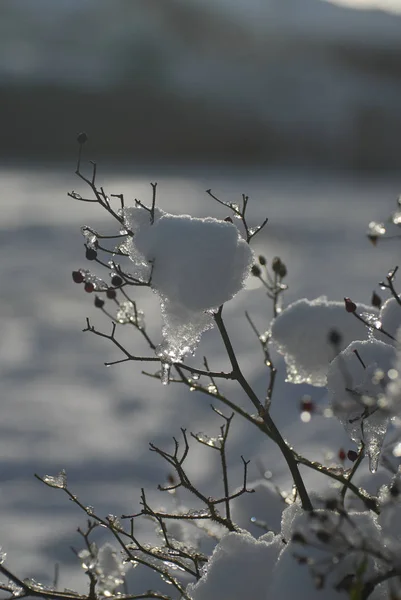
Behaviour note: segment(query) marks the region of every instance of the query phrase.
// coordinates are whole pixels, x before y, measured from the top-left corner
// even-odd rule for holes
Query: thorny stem
[[[217,413],[224,417],[226,421],[225,427],[224,424],[221,429],[222,438],[220,450],[220,454],[222,470],[225,501],[226,516],[227,520],[231,522],[231,518],[230,501],[229,493],[228,476],[227,470],[226,449],[226,444],[231,422],[234,415],[233,412],[229,418],[225,417],[220,411]]]
[[[397,292],[395,288],[394,283],[395,276],[399,268],[397,265],[391,272],[392,273],[388,274],[386,280],[387,280],[387,284],[383,282],[380,283],[380,285],[386,288],[390,289],[391,292],[393,296],[399,305],[401,305],[401,299]]]
[[[77,598],[86,598],[86,596],[83,596],[77,593],[48,590],[47,589],[35,590],[33,587],[16,576],[3,565],[0,565],[0,572],[16,585],[20,587],[24,590],[23,594],[18,596],[19,598],[26,597],[38,597],[45,598],[49,600],[57,599],[70,600],[77,600]]]
[[[259,414],[266,426],[266,432],[279,447],[286,461],[292,475],[294,482],[299,494],[304,510],[311,511],[313,507],[298,468],[297,462],[291,449],[281,435],[269,413],[263,406],[242,373],[229,337],[222,318],[222,313],[223,307],[221,307],[215,315],[215,321],[221,335],[229,357],[233,370],[233,375],[249,398]]]
[[[269,410],[272,398],[273,392],[277,371],[272,361],[268,347],[269,337],[266,333],[263,340],[260,334],[248,313],[249,312],[245,312],[245,315],[251,327],[258,339],[262,348],[264,355],[264,363],[268,368],[270,372],[269,382],[266,394],[265,405],[264,404],[265,410]]]
[[[297,462],[298,463],[327,476],[341,483],[354,493],[365,505],[367,509],[371,510],[377,514],[380,514],[380,512],[376,498],[367,493],[364,489],[358,487],[342,475],[335,472],[329,468],[316,461],[311,461],[294,451],[294,456]]]
[[[88,512],[88,507],[83,504],[66,486],[62,490],[69,496],[70,500],[92,519],[109,530],[114,536],[123,550],[128,556],[131,561],[135,561],[148,567],[164,577],[182,594],[182,598],[190,600],[185,591],[176,579],[163,569],[152,563],[149,563],[139,557],[133,556],[121,538],[119,534],[128,538],[133,541],[140,547],[136,539],[122,528],[117,530],[108,520],[101,517],[92,512]],[[51,595],[46,593],[41,592],[33,595],[49,598],[49,599],[66,598],[66,600],[76,600],[76,598],[88,600],[93,600],[91,595],[83,597],[79,595],[66,595],[60,592],[56,592]],[[44,479],[37,474],[34,475],[37,479],[46,485],[48,485]],[[158,598],[159,596],[155,595],[150,598]],[[4,567],[0,564],[0,572]],[[141,596],[132,596],[131,599]],[[20,581],[14,577],[15,582]],[[22,587],[28,587],[25,583]],[[161,599],[164,596],[160,595]],[[146,598],[145,594],[143,597]]]
[[[370,329],[374,331],[378,331],[387,337],[396,342],[396,338],[391,334],[387,331],[380,325],[380,327],[376,327],[367,321],[362,317],[355,312],[352,312],[353,316],[363,323],[366,326]]]

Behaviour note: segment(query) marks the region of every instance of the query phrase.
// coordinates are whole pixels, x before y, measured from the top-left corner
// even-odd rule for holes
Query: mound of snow
[[[159,209],[155,210],[153,222],[149,211],[141,207],[124,208],[123,214],[125,226],[135,234],[125,245],[134,264],[134,275],[143,281],[149,280],[152,288],[160,297],[164,322],[163,333],[163,341],[157,353],[168,361],[179,361],[186,355],[194,352],[202,333],[213,326],[213,318],[210,312],[234,297],[242,288],[253,261],[253,254],[249,246],[241,236],[234,224],[212,218],[196,218],[186,215],[177,216],[166,213]]]
[[[394,366],[396,359],[396,352],[393,346],[374,340],[353,342],[342,352],[337,356],[331,364],[328,372],[327,385],[334,414],[338,417],[353,440],[357,443],[365,442],[372,472],[376,471],[381,449],[389,421],[389,412],[381,408],[386,406],[385,393],[389,380],[388,373]]]
[[[338,353],[356,339],[367,339],[368,329],[344,309],[344,302],[330,302],[323,296],[313,300],[301,299],[288,306],[272,323],[271,327],[272,339],[279,352],[284,356],[287,368],[287,381],[298,384],[303,383],[308,383],[315,386],[325,386],[329,364]],[[377,314],[376,310],[362,304],[357,304],[358,313]],[[330,335],[333,331],[339,335],[335,344],[330,340]]]

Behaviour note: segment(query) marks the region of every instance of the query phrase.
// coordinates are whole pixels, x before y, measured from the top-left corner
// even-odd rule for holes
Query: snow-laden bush
[[[138,201],[127,207],[121,194],[108,195],[97,183],[96,164],[90,178],[81,172],[81,152],[87,136],[80,133],[77,174],[94,195],[90,199],[71,191],[71,198],[100,205],[116,224],[116,235],[103,235],[86,225],[83,229],[87,259],[109,272],[106,279],[85,268],[73,271],[73,280],[94,297],[94,306],[113,322],[109,333],[96,328],[88,318],[85,331],[110,341],[123,356],[110,364],[137,362],[156,368],[147,374],[164,384],[180,385],[209,399],[220,426],[218,436],[181,431],[168,451],[151,443],[149,448],[169,466],[168,482],[159,486],[165,504],[154,505],[143,488],[136,514],[104,517],[78,499],[68,486],[66,472],[38,477],[47,486],[63,491],[88,517],[85,527],[79,529],[83,547],[75,553],[88,578],[88,589],[82,593],[49,587],[11,572],[0,556],[1,589],[10,598],[37,596],[50,600],[94,600],[98,598],[214,600],[281,600],[306,599],[394,600],[401,597],[401,472],[398,465],[401,454],[401,300],[396,289],[397,267],[379,285],[390,294],[384,304],[375,292],[370,307],[345,298],[343,303],[322,298],[299,300],[283,308],[287,267],[280,258],[256,257],[249,244],[266,223],[250,228],[246,195],[239,204],[220,200],[210,190],[206,193],[230,213],[224,220],[167,214],[157,206],[155,183],[150,206]],[[285,441],[271,413],[277,394],[274,349],[284,356],[288,382],[327,388],[327,406],[320,411],[325,418],[337,418],[358,450],[343,451],[326,465],[302,456]],[[271,321],[267,320],[261,333],[247,313],[250,329],[261,348],[268,381],[266,393],[261,397],[243,373],[223,316],[224,305],[243,289],[248,276],[258,278],[271,303]],[[288,468],[292,490],[282,490],[268,472],[252,485],[248,480],[248,461],[241,455],[243,475],[240,484],[229,481],[227,464],[232,418],[245,419],[256,431],[278,447]],[[189,458],[195,443],[218,455],[221,469],[221,493],[215,498],[192,482]],[[227,371],[215,370],[206,358],[195,366],[193,360],[202,335],[213,328],[222,341],[230,367]],[[153,340],[146,327],[146,312],[137,306],[135,292],[138,287],[148,287],[159,296],[162,320],[161,340]],[[149,347],[148,355],[135,355],[126,348],[118,333],[129,325]],[[381,471],[381,488],[372,492],[373,483],[359,486],[353,481],[366,453],[371,472]],[[134,568],[147,569],[157,577],[155,590],[142,590]],[[305,476],[308,471],[327,477],[326,491],[317,493]],[[136,523],[145,516],[156,528],[147,541],[137,531]],[[385,224],[369,223],[368,238],[374,243],[387,234]],[[311,398],[303,396],[301,419],[307,423],[317,411]],[[98,545],[95,534],[99,527],[109,532],[111,541]],[[241,403],[229,391],[236,387],[242,392]],[[401,222],[396,211],[391,221],[397,228]]]

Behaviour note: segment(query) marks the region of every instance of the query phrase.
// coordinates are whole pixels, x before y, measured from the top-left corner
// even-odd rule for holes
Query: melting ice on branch
[[[206,312],[215,309],[232,298],[242,289],[253,260],[253,254],[249,246],[240,235],[238,229],[231,223],[211,218],[196,218],[186,215],[174,216],[156,208],[152,225],[149,212],[141,207],[132,207],[123,209],[124,226],[135,234],[126,243],[130,258],[134,264],[134,276],[144,281],[149,281],[152,288],[160,296],[162,313],[164,322],[163,333],[163,341],[158,351],[159,355],[169,361],[178,361],[195,350],[202,333],[213,326],[212,314]]]

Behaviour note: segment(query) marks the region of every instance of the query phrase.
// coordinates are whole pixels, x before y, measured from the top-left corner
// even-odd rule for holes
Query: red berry
[[[347,454],[348,459],[352,462],[355,462],[357,460],[358,456],[357,452],[356,452],[353,450],[349,450]]]
[[[78,284],[81,284],[84,280],[84,278],[81,272],[79,271],[73,271],[72,274],[73,281]]]
[[[338,453],[338,457],[341,462],[343,462],[345,460],[346,456],[346,454],[343,448],[341,448]]]
[[[114,289],[110,288],[108,288],[106,292],[106,294],[107,298],[111,299],[115,299],[116,297],[116,291]]]
[[[346,297],[344,299],[345,304],[345,308],[347,312],[351,313],[355,313],[357,307],[356,305],[350,298]]]
[[[310,412],[310,413],[314,411],[314,404],[310,398],[306,398],[301,400],[301,410],[306,412]]]
[[[93,284],[91,282],[87,282],[84,288],[87,293],[92,293],[94,290],[95,289]]]

